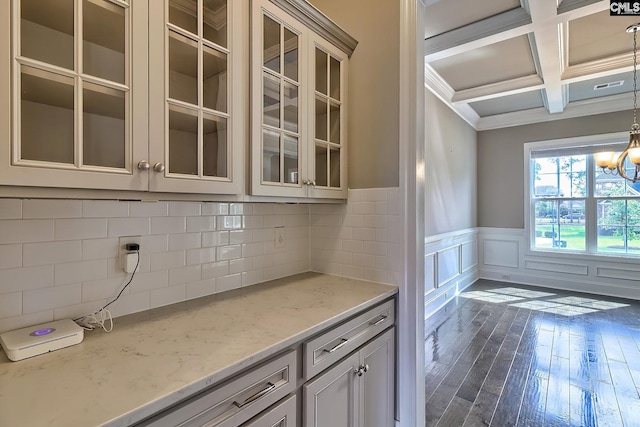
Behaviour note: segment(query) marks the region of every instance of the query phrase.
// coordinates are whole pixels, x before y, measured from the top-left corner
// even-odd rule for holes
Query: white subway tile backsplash
[[[0,319],[10,317],[18,316],[22,314],[22,304],[23,292],[15,292],[13,293],[2,294],[0,298]]]
[[[147,235],[150,234],[150,217],[144,217],[142,218],[109,218],[108,223],[108,237],[129,236]]]
[[[112,201],[92,200],[84,200],[82,203],[82,217],[100,218],[129,217],[129,203],[127,202]]]
[[[396,244],[388,243],[399,229],[397,213],[399,194],[397,189],[349,190],[349,203],[321,205],[257,203],[94,201],[90,200],[32,200],[12,199],[0,200],[0,332],[57,318],[81,316],[95,310],[116,296],[130,276],[123,272],[119,263],[119,236],[140,236],[140,264],[131,285],[109,309],[116,316],[254,284],[275,278],[310,270],[361,278],[372,278],[397,283],[400,262]],[[274,248],[274,228],[284,226],[285,248]]]
[[[201,217],[187,217],[187,232],[201,232],[216,231],[216,216],[203,216]]]
[[[37,242],[50,241],[54,239],[54,219],[43,219],[23,220],[17,219],[15,220],[0,220],[0,244]]]
[[[77,304],[81,302],[81,287],[80,283],[62,286],[58,286],[35,290],[27,291],[23,292],[23,313],[27,314],[39,312],[66,305]]]
[[[54,285],[54,265],[44,265],[44,266],[4,269],[0,271],[0,294],[9,293],[34,289],[49,287]]]
[[[82,201],[78,200],[61,200],[31,199],[29,200],[24,200],[22,206],[22,216],[24,219],[57,218],[78,218],[82,216]]]
[[[201,203],[189,202],[169,202],[169,216],[197,216],[201,215]]]
[[[16,199],[0,199],[0,219],[22,219],[22,200]]]
[[[160,252],[151,254],[150,263],[150,271],[156,271],[169,269],[173,268],[182,267],[186,265],[186,256],[185,251],[174,251],[170,252]]]
[[[184,301],[186,297],[185,284],[181,284],[179,285],[173,286],[161,289],[153,290],[149,292],[149,296],[150,308],[160,307],[166,305],[173,303],[177,301]]]
[[[234,231],[232,232],[228,231],[206,232],[202,233],[202,237],[201,242],[202,247],[206,247],[221,246],[230,244],[230,239],[231,233],[237,233],[245,230],[241,230],[239,231]]]
[[[229,215],[229,203],[202,203],[201,215]]]
[[[130,202],[129,211],[129,217],[160,217],[167,216],[169,208],[167,202]]]
[[[208,279],[200,281],[187,283],[185,286],[185,294],[186,299],[191,299],[210,295],[215,293],[215,279]]]
[[[214,262],[216,259],[216,247],[210,247],[206,248],[196,249],[191,249],[186,251],[186,265],[197,265]]]
[[[208,279],[215,278],[228,275],[229,273],[229,261],[222,261],[218,262],[204,264],[201,266],[202,270],[202,279]]]
[[[182,233],[186,232],[186,217],[157,217],[155,218],[151,218],[151,233],[155,235],[156,234],[175,234]]]
[[[29,243],[23,245],[23,266],[29,266],[55,264],[82,260],[82,243],[79,239],[73,241],[46,242],[40,243]]]
[[[238,274],[234,274],[220,277],[216,278],[216,292],[224,292],[230,290],[236,289],[242,287],[242,276],[239,272]]]
[[[135,275],[135,277],[129,287],[129,293],[147,292],[151,290],[168,287],[168,270],[159,270],[161,271],[143,272]]]
[[[54,223],[54,236],[55,240],[77,240],[103,238],[107,237],[107,218],[85,219],[56,219]]]
[[[199,281],[201,280],[201,264],[196,265],[178,268],[170,269],[168,282],[169,286]]]
[[[76,283],[107,278],[107,269],[108,263],[107,259],[101,259],[99,260],[91,260],[67,263],[59,264],[55,264],[55,285],[57,286],[67,284]]]
[[[0,270],[3,269],[13,268],[22,266],[22,244],[7,244],[5,245],[0,245]]]
[[[242,246],[240,245],[230,245],[226,246],[217,247],[217,254],[216,259],[221,260],[229,260],[243,257]]]
[[[169,251],[185,250],[190,249],[200,248],[202,243],[203,237],[200,233],[186,233],[182,234],[175,234],[169,235]]]

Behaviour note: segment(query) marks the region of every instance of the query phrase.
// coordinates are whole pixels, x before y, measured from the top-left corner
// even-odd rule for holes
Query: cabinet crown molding
[[[359,42],[351,36],[324,14],[308,2],[303,0],[269,0],[273,3],[300,21],[308,27],[344,52],[350,57]]]

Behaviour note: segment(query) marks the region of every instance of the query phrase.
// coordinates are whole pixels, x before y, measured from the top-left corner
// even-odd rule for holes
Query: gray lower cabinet
[[[303,386],[302,410],[304,427],[390,427],[394,425],[395,350],[395,328],[391,328]]]
[[[297,400],[296,395],[293,395],[278,404],[273,408],[266,411],[255,418],[242,425],[242,427],[297,427]]]

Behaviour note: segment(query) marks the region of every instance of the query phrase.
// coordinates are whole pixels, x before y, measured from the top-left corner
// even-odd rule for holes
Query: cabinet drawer
[[[310,379],[348,354],[395,323],[394,301],[390,300],[369,310],[362,314],[330,330],[303,344],[303,373],[305,381]]]
[[[290,351],[282,356],[207,391],[201,393],[163,412],[138,425],[148,426],[213,427],[226,427],[237,426],[248,420],[275,403],[296,389],[296,351]]]
[[[273,408],[266,411],[255,418],[242,425],[241,427],[297,427],[297,399],[295,394],[287,399],[278,404]]]

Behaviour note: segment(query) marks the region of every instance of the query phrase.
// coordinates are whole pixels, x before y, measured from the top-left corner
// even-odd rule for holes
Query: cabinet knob
[[[140,160],[142,161],[139,161],[137,166],[139,170],[149,170],[150,168],[150,164],[149,162],[145,160]]]
[[[360,377],[369,370],[369,366],[367,365],[362,365],[358,367],[354,372],[355,373]]]
[[[159,162],[154,164],[153,169],[154,171],[160,173],[158,172],[163,172],[165,169],[165,167],[163,163],[162,163]]]

